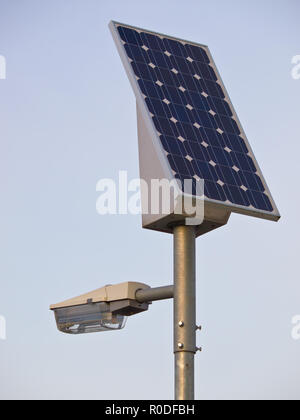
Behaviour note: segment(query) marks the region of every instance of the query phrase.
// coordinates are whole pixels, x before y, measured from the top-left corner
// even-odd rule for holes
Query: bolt
[[[183,349],[184,348],[184,344],[182,343],[178,343],[178,347],[179,349]]]
[[[179,327],[183,327],[184,326],[184,322],[182,321],[181,321],[178,323]]]

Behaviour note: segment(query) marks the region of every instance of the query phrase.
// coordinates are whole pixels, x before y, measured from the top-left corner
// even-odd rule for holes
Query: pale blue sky
[[[196,363],[196,397],[205,399],[250,398],[300,398],[300,342],[291,339],[291,317],[300,313],[299,250],[299,162],[300,148],[299,113],[300,81],[291,78],[292,57],[300,54],[299,0],[234,1],[122,0],[105,1],[101,0],[0,0],[0,54],[7,58],[7,80],[0,80],[1,213],[0,314],[7,319],[7,341],[0,341],[0,399],[49,399],[169,399],[173,398],[172,307],[171,301],[154,304],[147,313],[129,319],[126,329],[120,332],[70,337],[57,332],[49,304],[92,290],[105,284],[133,280],[157,286],[172,283],[172,236],[143,230],[139,216],[99,216],[96,212],[96,183],[101,178],[117,178],[118,170],[127,170],[132,177],[138,177],[138,165],[135,100],[107,26],[111,19],[209,45],[223,79],[283,217],[279,224],[233,214],[228,226],[198,239],[197,246],[198,323],[202,323],[205,329],[198,337],[198,344],[205,348]]]

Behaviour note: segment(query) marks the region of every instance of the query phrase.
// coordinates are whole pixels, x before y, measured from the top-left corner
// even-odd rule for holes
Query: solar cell
[[[119,43],[123,49],[136,83],[136,91],[145,102],[149,117],[152,121],[153,130],[167,156],[167,161],[176,177],[183,183],[188,177],[195,183],[204,178],[205,183],[204,198],[208,201],[219,202],[232,208],[245,208],[251,214],[276,220],[280,217],[278,211],[235,112],[208,48],[204,46],[120,24],[114,23],[114,27],[119,38]]]

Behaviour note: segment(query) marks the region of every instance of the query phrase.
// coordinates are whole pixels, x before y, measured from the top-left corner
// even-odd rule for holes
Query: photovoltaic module
[[[122,59],[139,102],[143,101],[151,123],[154,139],[164,151],[164,155],[173,175],[182,182],[186,179],[192,179],[195,187],[198,180],[204,180],[204,201],[217,204],[227,206],[230,210],[272,220],[278,220],[280,216],[266,183],[213,60],[208,47],[201,45],[113,22],[111,28]],[[197,194],[196,187],[193,192]]]

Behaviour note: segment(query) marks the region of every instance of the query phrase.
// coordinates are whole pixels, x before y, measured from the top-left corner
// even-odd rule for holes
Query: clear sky
[[[72,337],[58,333],[49,304],[113,283],[139,281],[158,286],[172,284],[172,237],[165,234],[143,230],[139,216],[99,216],[96,211],[96,182],[102,178],[117,178],[119,170],[127,170],[130,177],[138,177],[138,162],[135,99],[108,29],[108,24],[111,19],[209,45],[229,93],[282,215],[279,224],[234,214],[227,226],[197,240],[197,316],[204,329],[197,337],[204,350],[196,359],[196,399],[254,399],[300,398],[300,342],[291,339],[292,317],[300,313],[299,250],[299,164],[300,146],[299,115],[300,81],[292,78],[292,58],[300,53],[300,4],[298,0],[210,0],[151,0],[51,0],[0,0],[0,53],[7,61],[7,80],[0,80],[1,217],[0,222],[0,313],[7,321],[7,341],[0,341],[0,399],[173,399],[172,301],[153,304],[149,312],[130,318],[124,331]]]

